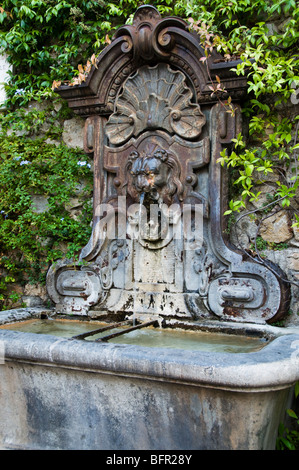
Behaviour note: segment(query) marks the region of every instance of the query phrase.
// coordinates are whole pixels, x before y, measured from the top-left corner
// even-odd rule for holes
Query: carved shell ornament
[[[206,120],[198,105],[191,102],[192,92],[185,82],[185,77],[182,72],[173,70],[167,65],[163,63],[153,67],[144,66],[126,80],[121,91],[116,100],[114,110],[106,125],[106,132],[111,144],[121,145],[133,136],[137,137],[142,131],[149,130],[162,129],[172,134],[176,134],[185,139],[192,140],[198,137]]]

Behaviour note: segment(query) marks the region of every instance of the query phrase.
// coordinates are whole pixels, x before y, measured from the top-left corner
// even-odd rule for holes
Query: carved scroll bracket
[[[149,61],[155,57],[167,57],[173,48],[175,43],[173,37],[168,31],[168,26],[176,27],[185,31],[186,27],[186,23],[182,20],[178,18],[170,18],[163,20],[157,9],[149,5],[144,5],[138,9],[134,17],[133,24],[121,27],[115,34],[115,38],[123,36],[124,42],[122,46],[123,53],[133,52],[133,58],[138,61],[143,60]]]

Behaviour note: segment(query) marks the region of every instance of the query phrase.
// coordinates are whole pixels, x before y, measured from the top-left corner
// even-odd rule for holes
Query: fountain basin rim
[[[232,391],[257,392],[282,389],[290,387],[299,379],[299,356],[293,346],[299,344],[299,335],[293,334],[287,334],[279,336],[257,352],[233,354],[158,348],[153,349],[141,346],[118,344],[96,343],[36,334],[5,330],[0,330],[0,341],[3,342],[5,351],[4,364],[9,362],[30,363],[35,366],[42,365],[79,370],[101,374],[111,374],[128,378],[132,377],[165,382],[170,382],[228,390]]]
[[[264,323],[234,322],[215,320],[208,320],[208,319],[192,321],[192,319],[184,320],[180,319],[171,319],[167,320],[167,326],[173,328],[177,328],[181,329],[193,327],[198,330],[233,334],[238,334],[258,336],[263,336],[268,339],[273,339],[279,336],[294,334],[299,334],[299,327],[286,327],[288,328],[274,326]],[[70,316],[57,316],[54,310],[40,307],[27,307],[1,311],[0,314],[0,326],[10,323],[15,323],[33,319],[42,318],[42,315],[50,319],[59,319],[71,321],[90,321],[95,323],[104,322],[106,321],[101,319],[101,315],[97,318],[81,316],[77,318]],[[144,318],[140,321],[145,321]]]

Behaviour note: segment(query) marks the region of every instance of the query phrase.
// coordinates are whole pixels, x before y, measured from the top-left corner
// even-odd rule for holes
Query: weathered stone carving
[[[103,164],[105,169],[110,172],[117,175],[113,182],[118,195],[131,195],[135,201],[137,195],[133,193],[132,180],[129,176],[128,167],[132,164],[134,155],[137,156],[135,165],[151,161],[151,165],[158,164],[158,159],[153,155],[157,152],[166,152],[168,157],[165,160],[165,165],[169,168],[168,177],[171,181],[171,186],[175,185],[178,187],[177,196],[181,202],[188,196],[192,195],[202,200],[205,205],[206,216],[208,212],[208,205],[206,199],[198,192],[193,189],[198,186],[198,180],[195,174],[197,170],[207,165],[210,159],[210,140],[207,136],[201,140],[194,142],[189,142],[176,136],[171,136],[167,133],[157,130],[158,131],[145,132],[136,139],[132,139],[126,144],[117,147],[105,146],[103,150]]]
[[[177,200],[182,200],[183,194],[183,185],[180,180],[180,165],[173,156],[169,155],[166,150],[158,148],[151,154],[144,153],[142,157],[138,152],[134,151],[129,156],[127,165],[128,179],[131,180],[128,186],[128,192],[134,199],[138,198],[139,202],[142,194],[143,196],[143,204],[147,203],[158,204],[162,202],[166,202],[171,203],[175,194]]]
[[[106,131],[111,144],[122,144],[133,136],[137,136],[146,130],[163,129],[172,134],[174,133],[185,139],[194,139],[198,137],[206,120],[198,105],[190,102],[193,94],[186,85],[184,76],[181,72],[171,70],[167,64],[159,64],[154,67],[142,66],[134,75],[129,77],[124,84],[122,92],[115,102],[115,111],[110,117],[106,126]]]
[[[76,112],[86,117],[84,145],[86,152],[94,155],[94,211],[92,236],[81,252],[79,263],[61,262],[51,268],[48,275],[48,289],[58,312],[85,314],[96,317],[101,310],[110,314],[153,314],[168,318],[220,318],[224,320],[262,323],[280,318],[287,310],[289,295],[287,286],[282,282],[276,266],[247,259],[224,239],[224,214],[227,188],[225,170],[217,163],[221,150],[231,147],[232,141],[240,131],[241,114],[238,102],[246,85],[246,79],[231,76],[232,64],[226,64],[218,54],[213,53],[208,61],[209,73],[200,58],[205,54],[195,36],[188,31],[186,23],[178,18],[162,18],[154,7],[144,6],[137,11],[133,23],[120,28],[111,44],[100,55],[97,69],[93,69],[86,83],[76,87],[62,87],[59,92]],[[210,96],[210,77],[217,73],[232,97],[234,113],[228,114],[214,97]]]
[[[116,38],[122,36],[124,37],[124,42],[122,46],[122,51],[125,53],[133,52],[134,61],[139,61],[144,58],[147,62],[155,57],[163,58],[168,56],[170,51],[174,45],[174,41],[172,36],[168,31],[169,26],[180,28],[184,31],[187,28],[185,22],[179,18],[172,18],[162,19],[158,11],[149,5],[145,5],[137,10],[132,25],[125,25],[118,30],[115,36]]]

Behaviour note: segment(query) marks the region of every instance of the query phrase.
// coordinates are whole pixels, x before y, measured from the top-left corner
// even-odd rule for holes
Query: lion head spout
[[[162,203],[171,204],[175,198],[180,201],[182,200],[183,190],[183,186],[180,180],[180,166],[176,159],[165,150],[158,147],[153,153],[149,154],[145,152],[141,155],[136,151],[131,152],[128,159],[127,166],[127,170],[129,175],[128,192],[134,199],[139,201],[142,193],[145,205],[149,204]]]

